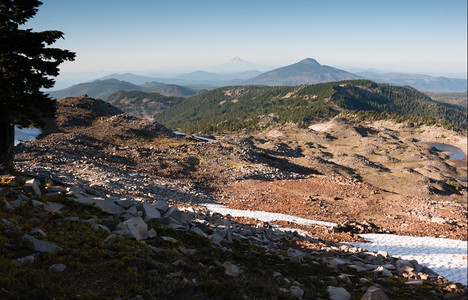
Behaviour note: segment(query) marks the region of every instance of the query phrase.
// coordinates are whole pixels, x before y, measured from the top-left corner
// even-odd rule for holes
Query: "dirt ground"
[[[219,199],[230,208],[266,211],[288,214],[316,220],[340,223],[352,221],[373,223],[379,227],[401,235],[428,236],[467,240],[466,207],[452,203],[439,203],[432,200],[400,195],[383,191],[369,184],[347,180],[330,179],[324,176],[316,176],[308,179],[270,181],[250,180],[235,182],[219,190]],[[312,233],[324,239],[330,238],[329,232],[323,229],[309,228]],[[340,240],[347,241],[345,237],[335,237]]]

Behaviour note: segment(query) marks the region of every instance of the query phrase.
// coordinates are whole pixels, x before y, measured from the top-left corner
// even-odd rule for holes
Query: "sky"
[[[62,72],[88,72],[149,74],[156,72],[189,72],[224,63],[236,56],[253,63],[277,67],[289,65],[308,57],[316,59],[320,64],[341,67],[437,75],[454,75],[451,77],[466,77],[467,67],[467,0],[391,0],[354,0],[169,0],[44,0],[38,12],[25,26],[36,31],[55,29],[64,32],[66,38],[57,42],[54,46],[74,51],[77,55],[76,60],[61,65]]]

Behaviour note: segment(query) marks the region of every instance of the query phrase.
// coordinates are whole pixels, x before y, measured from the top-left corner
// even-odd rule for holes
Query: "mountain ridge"
[[[156,121],[174,129],[179,127],[182,131],[191,132],[233,132],[245,129],[252,130],[258,129],[263,119],[270,119],[274,122],[285,123],[291,122],[303,126],[308,126],[313,122],[332,117],[345,110],[368,111],[368,114],[385,114],[381,117],[413,119],[417,122],[427,122],[432,123],[442,120],[462,129],[466,129],[466,116],[461,107],[436,102],[426,95],[410,87],[393,86],[386,84],[380,84],[367,80],[362,79],[300,86],[235,86],[220,88],[213,90],[185,99],[180,103],[155,116]]]
[[[293,86],[307,84],[313,84],[336,81],[357,79],[361,79],[362,77],[349,72],[320,64],[313,58],[305,58],[297,63],[269,71],[243,82],[242,85],[255,85],[278,86]]]
[[[443,77],[437,77],[421,74],[416,74],[393,72],[384,73],[368,72],[360,72],[355,74],[357,74],[365,78],[378,82],[396,85],[408,85],[419,90],[427,92],[462,92],[467,91],[467,79]]]

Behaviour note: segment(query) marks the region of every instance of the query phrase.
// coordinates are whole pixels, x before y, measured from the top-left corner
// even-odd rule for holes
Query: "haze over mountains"
[[[426,75],[416,74],[363,72],[353,73],[329,66],[322,65],[314,59],[308,58],[294,64],[262,73],[259,69],[266,70],[268,67],[248,62],[236,57],[228,62],[208,69],[213,72],[197,70],[193,72],[165,77],[157,77],[137,75],[131,73],[111,74],[90,82],[77,84],[65,89],[48,92],[51,96],[57,99],[70,96],[77,96],[85,94],[95,98],[105,99],[112,94],[121,90],[136,90],[150,92],[159,92],[156,90],[168,84],[173,86],[169,89],[163,87],[162,94],[168,96],[189,96],[195,94],[197,90],[212,89],[225,86],[240,85],[291,86],[357,79],[369,79],[379,83],[386,83],[394,85],[407,85],[422,91],[428,91],[463,92],[467,90],[467,79],[436,77]]]

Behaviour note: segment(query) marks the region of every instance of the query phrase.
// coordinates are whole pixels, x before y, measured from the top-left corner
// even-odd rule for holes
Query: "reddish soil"
[[[340,223],[350,221],[362,222],[366,221],[400,235],[428,236],[467,240],[466,213],[462,207],[458,207],[455,203],[440,203],[432,200],[395,194],[378,189],[369,184],[347,180],[331,179],[324,176],[318,176],[306,179],[269,181],[253,180],[245,180],[232,183],[218,190],[221,201],[230,208],[266,211],[288,214],[316,220]],[[314,227],[307,229],[319,237],[328,240],[350,241],[350,236],[331,235],[329,231]],[[444,224],[436,223],[441,217],[445,219]],[[292,224],[281,224],[292,228]]]

